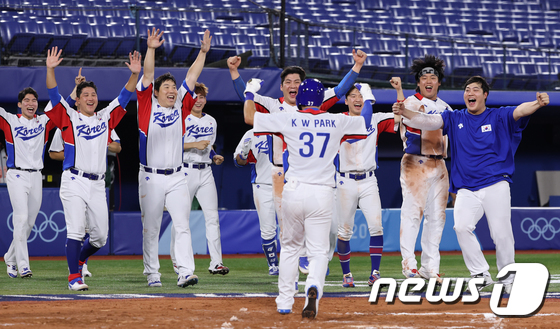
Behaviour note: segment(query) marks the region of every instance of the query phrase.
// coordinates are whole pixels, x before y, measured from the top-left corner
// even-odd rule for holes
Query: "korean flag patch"
[[[492,128],[490,124],[486,125],[483,125],[481,128],[482,132],[488,132],[492,131]]]

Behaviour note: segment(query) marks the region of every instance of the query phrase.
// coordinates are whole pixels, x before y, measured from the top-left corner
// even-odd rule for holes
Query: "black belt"
[[[165,175],[170,175],[180,171],[181,170],[181,166],[180,166],[176,168],[162,169],[158,169],[145,166],[143,166],[145,172],[152,173],[160,174]]]
[[[201,169],[205,169],[206,167],[210,167],[210,164],[202,163],[183,163],[183,166],[186,168]]]
[[[80,176],[81,176],[90,180],[101,180],[105,178],[105,174],[101,174],[101,175],[98,174],[86,173],[82,171],[75,168],[70,168],[69,171],[73,174]]]
[[[443,159],[443,155],[429,155],[417,154],[413,154],[415,155],[431,158],[439,160],[439,159]]]
[[[357,181],[362,180],[373,175],[374,172],[372,171],[361,174],[354,174],[341,172],[339,173],[341,177],[347,177],[351,179],[353,179]]]
[[[10,169],[14,169],[22,171],[31,172],[39,172],[43,169],[27,169],[16,167],[10,167],[12,168],[8,168],[8,170]]]

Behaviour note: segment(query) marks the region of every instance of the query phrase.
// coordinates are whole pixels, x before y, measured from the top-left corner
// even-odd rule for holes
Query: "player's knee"
[[[90,238],[89,242],[93,247],[97,248],[101,248],[106,244],[107,240],[107,236],[98,237],[94,237],[90,236]]]
[[[455,230],[457,234],[468,233],[470,233],[474,231],[475,227],[466,223],[456,222],[455,221],[454,230]]]

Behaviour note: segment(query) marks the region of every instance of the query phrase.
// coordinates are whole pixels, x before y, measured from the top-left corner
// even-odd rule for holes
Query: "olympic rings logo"
[[[60,230],[57,223],[53,219],[54,216],[60,213],[63,217],[65,213],[61,210],[56,210],[48,217],[43,211],[39,211],[38,215],[37,217],[41,216],[45,219],[37,228],[37,224],[33,225],[32,232],[34,233],[33,237],[28,238],[28,243],[32,242],[39,236],[41,240],[47,243],[52,242],[57,239],[59,233],[66,231],[66,224]],[[54,237],[50,238],[47,236],[42,235],[49,227],[54,233]],[[7,217],[7,225],[9,229],[13,232],[13,222],[10,226],[10,220],[13,216],[13,212]]]
[[[548,222],[546,218],[540,217],[535,221],[531,218],[527,218],[522,219],[521,226],[521,230],[528,235],[531,240],[536,241],[542,237],[543,238],[548,241],[552,240],[555,237],[556,233],[560,233],[560,219],[557,217],[552,218]],[[554,221],[558,223],[558,225],[553,225]]]

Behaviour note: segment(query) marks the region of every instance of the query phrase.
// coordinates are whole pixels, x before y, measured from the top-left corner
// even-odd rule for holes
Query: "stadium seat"
[[[79,52],[81,56],[90,57],[97,57],[100,49],[104,44],[107,40],[108,31],[106,26],[91,26],[87,24],[79,24],[75,26],[75,30],[81,33],[85,33],[88,35],[81,47]]]
[[[20,23],[16,21],[9,22],[1,23],[2,31],[2,39],[6,45],[5,47],[6,51],[10,54],[27,54],[28,48],[32,41],[34,36],[32,33],[28,33],[20,30]]]

